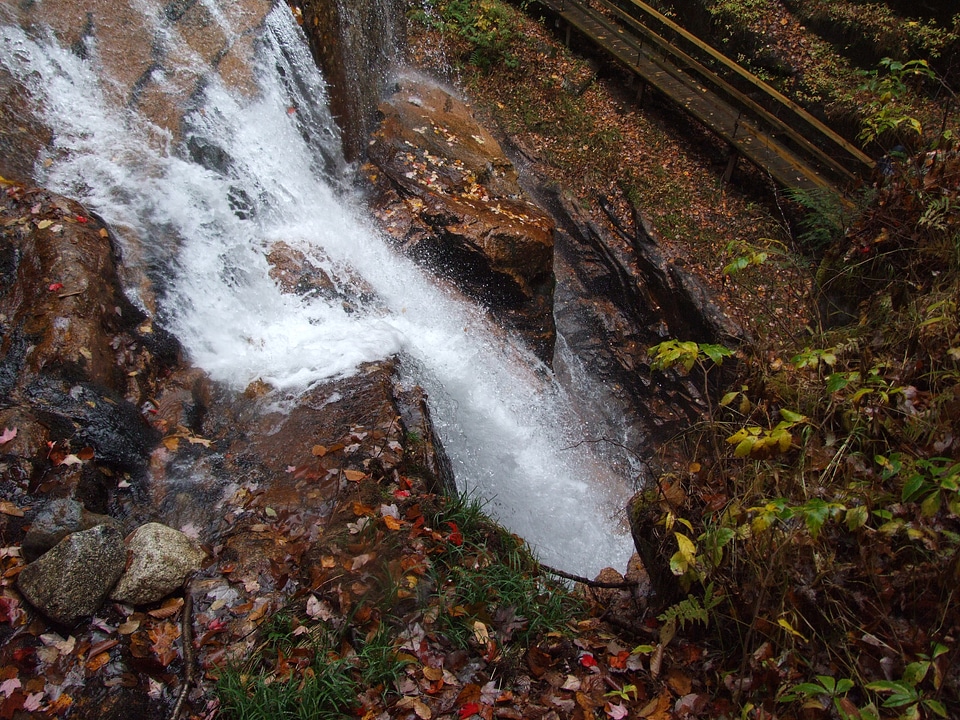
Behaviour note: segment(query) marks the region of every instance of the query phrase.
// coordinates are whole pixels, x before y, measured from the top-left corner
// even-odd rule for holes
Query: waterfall
[[[157,30],[172,56],[187,58],[199,81],[189,94],[179,131],[166,130],[129,103],[117,103],[114,79],[103,74],[95,42],[80,54],[12,25],[0,28],[0,64],[26,87],[55,140],[36,168],[37,182],[79,199],[121,231],[126,259],[136,259],[157,290],[155,313],[180,340],[193,363],[239,391],[258,378],[270,384],[280,396],[293,396],[319,382],[353,373],[360,364],[398,354],[409,380],[425,386],[438,432],[452,460],[461,490],[485,497],[490,514],[530,542],[544,562],[587,575],[609,565],[624,569],[633,546],[622,515],[631,487],[583,442],[590,432],[553,375],[523,348],[510,344],[480,309],[443,289],[409,261],[395,253],[371,225],[345,180],[349,169],[338,154],[338,133],[326,108],[325,84],[286,5],[271,10],[254,46],[256,92],[242,92],[179,45],[174,28],[160,23]],[[368,290],[353,307],[321,298],[284,295],[269,277],[265,253],[278,240],[295,247],[335,278],[359,277]],[[211,0],[204,2],[228,39],[242,36]]]

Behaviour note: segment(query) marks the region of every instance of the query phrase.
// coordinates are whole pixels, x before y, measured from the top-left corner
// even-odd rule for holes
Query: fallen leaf
[[[7,698],[9,698],[13,692],[22,687],[21,681],[17,678],[11,678],[0,683],[0,692]]]
[[[71,635],[67,639],[63,639],[59,634],[51,632],[52,633],[40,634],[40,640],[45,646],[53,648],[60,654],[67,655],[73,652],[76,644],[76,638]]]
[[[118,626],[118,633],[121,635],[129,635],[139,629],[141,623],[140,620],[128,620]]]
[[[355,556],[351,565],[351,570],[355,570],[367,564],[376,557],[376,553],[365,553]]]
[[[668,672],[666,678],[668,686],[673,690],[676,695],[681,696],[687,695],[691,692],[692,686],[692,682],[690,677],[680,670],[672,667]]]
[[[478,643],[486,645],[490,639],[489,632],[485,624],[478,620],[473,623],[473,630],[474,636]]]
[[[0,445],[4,444],[14,439],[17,435],[18,431],[16,427],[12,428],[5,428],[3,432],[0,435]]]
[[[312,447],[312,455],[318,457],[322,457],[327,454],[327,449],[325,446],[317,444]]]
[[[474,702],[470,702],[461,706],[458,712],[460,720],[465,720],[470,717],[479,713],[481,708],[479,703]]]
[[[44,695],[43,691],[34,693],[28,694],[23,703],[23,709],[29,712],[34,712],[40,709]]]
[[[394,516],[385,515],[383,519],[386,526],[389,530],[394,531],[401,529],[402,525],[401,521],[393,517]]]
[[[592,668],[597,667],[598,663],[592,653],[584,653],[580,658],[580,663],[583,667],[588,668]]]
[[[437,668],[429,666],[424,666],[422,671],[424,676],[430,681],[435,682],[443,678],[443,671],[441,668]]]
[[[25,512],[10,501],[2,500],[0,503],[0,513],[10,516],[17,517],[24,517]]]
[[[75,454],[68,454],[57,464],[61,465],[65,465],[69,466],[74,465],[82,465],[83,461]]]
[[[85,666],[88,671],[95,672],[100,669],[110,661],[110,656],[108,652],[101,652],[94,656],[86,662]]]
[[[343,474],[346,478],[349,481],[358,483],[366,477],[366,473],[356,470],[344,470]]]
[[[306,612],[309,617],[318,619],[322,621],[327,621],[334,617],[334,612],[331,606],[326,601],[318,599],[316,596],[311,594],[307,599],[306,608]]]
[[[669,691],[665,690],[660,696],[650,701],[638,714],[639,717],[651,720],[671,720],[670,705],[671,707],[671,696]]]
[[[410,696],[405,696],[397,702],[396,707],[403,709],[412,709],[421,720],[430,720],[432,717],[432,711],[418,698]]]
[[[612,705],[609,704],[604,708],[607,715],[615,720],[620,720],[629,716],[629,711],[627,707],[622,704]]]
[[[177,658],[178,653],[174,646],[174,644],[180,635],[180,628],[175,623],[165,622],[148,630],[148,636],[151,641],[150,649],[164,667]]]
[[[147,614],[156,619],[166,619],[176,614],[184,604],[184,598],[171,598],[166,600],[161,607],[147,612]]]
[[[49,285],[47,289],[51,292],[56,292],[63,289],[64,287],[63,283],[56,282]]]

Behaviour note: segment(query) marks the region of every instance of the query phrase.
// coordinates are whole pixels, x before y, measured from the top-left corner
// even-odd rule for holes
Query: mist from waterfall
[[[31,37],[15,26],[0,28],[0,63],[29,89],[55,139],[37,167],[37,182],[82,201],[120,231],[127,259],[136,258],[156,290],[156,316],[179,338],[192,362],[239,392],[258,378],[275,388],[278,399],[293,397],[320,382],[352,373],[363,363],[399,354],[407,380],[426,387],[436,428],[454,465],[459,489],[486,498],[489,513],[532,544],[545,563],[591,576],[607,565],[624,570],[633,546],[622,512],[632,488],[583,442],[591,433],[550,371],[490,321],[483,310],[447,291],[391,247],[373,227],[345,181],[350,170],[340,158],[338,132],[327,111],[324,81],[288,8],[281,4],[270,13],[256,45],[257,93],[248,96],[228,86],[212,68],[194,67],[204,80],[186,108],[180,137],[159,129],[149,119],[111,101],[110,78],[98,75],[95,46],[85,60],[47,38]],[[354,303],[282,293],[268,274],[267,252],[280,240],[302,252],[353,297],[368,298]],[[165,40],[178,50],[174,30],[165,27]],[[220,14],[225,33],[235,32]]]

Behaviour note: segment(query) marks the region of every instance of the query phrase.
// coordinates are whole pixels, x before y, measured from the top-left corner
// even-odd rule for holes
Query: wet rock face
[[[396,92],[380,105],[381,122],[369,148],[369,164],[364,168],[374,190],[373,210],[386,231],[408,255],[451,280],[523,335],[541,359],[551,362],[555,337],[553,318],[553,222],[519,187],[516,170],[492,135],[478,123],[469,107],[440,87],[427,80],[404,79],[397,83]]]
[[[405,7],[395,0],[300,0],[302,26],[308,38],[312,52],[328,83],[330,108],[342,132],[344,154],[349,162],[363,157],[366,140],[374,126],[376,109],[382,93],[387,70],[393,61],[398,43],[398,35],[402,36]]]
[[[146,1],[155,8],[152,16],[127,2],[115,0],[61,0],[57,2],[30,2],[6,3],[5,8],[11,22],[27,29],[49,29],[60,43],[82,57],[95,53],[111,83],[103,84],[110,100],[120,106],[138,110],[159,127],[176,137],[180,135],[183,103],[202,87],[204,68],[212,64],[227,85],[252,94],[257,89],[251,62],[254,55],[254,30],[260,26],[275,4],[270,0],[242,0],[223,4],[218,18],[206,4],[197,0]],[[0,96],[5,91],[0,77]],[[193,62],[198,56],[203,63]]]
[[[554,194],[544,198],[558,225],[556,263],[557,286],[555,312],[557,325],[565,340],[554,367],[561,377],[582,367],[597,381],[592,405],[608,425],[622,433],[631,447],[652,448],[702,416],[707,407],[702,396],[702,378],[650,370],[647,348],[669,338],[681,338],[703,343],[718,343],[733,347],[742,341],[745,333],[717,307],[702,282],[666,257],[658,245],[655,230],[645,227],[615,229],[598,225],[567,198]],[[711,377],[715,382],[722,373],[714,372]]]
[[[23,568],[18,577],[18,588],[29,602],[54,621],[68,625],[95,613],[123,571],[126,558],[126,554],[121,533],[111,525],[100,525],[91,529],[71,534],[37,560]]]
[[[178,352],[166,353],[158,347],[151,323],[127,301],[119,287],[109,232],[79,204],[47,192],[6,182],[0,202],[0,256],[3,260],[0,270],[0,399],[7,407],[3,420],[16,428],[22,440],[4,449],[22,472],[17,485],[24,490],[43,472],[48,485],[61,476],[72,489],[81,484],[85,462],[115,471],[135,473],[143,469],[158,436],[141,414],[138,406],[153,392],[157,374],[166,367],[160,358],[176,362]]]

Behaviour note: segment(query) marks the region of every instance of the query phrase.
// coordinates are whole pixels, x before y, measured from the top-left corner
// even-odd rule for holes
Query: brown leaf
[[[325,446],[317,444],[312,447],[312,455],[318,457],[322,457],[327,454],[328,450]]]
[[[541,678],[550,668],[552,664],[552,659],[550,655],[540,649],[536,646],[531,646],[528,650],[526,659],[531,671],[535,678]]]
[[[435,682],[443,678],[443,672],[441,668],[436,668],[429,666],[425,666],[423,669],[423,674],[429,681]]]
[[[358,483],[366,477],[366,473],[362,471],[347,469],[349,470],[343,470],[343,474],[346,478],[349,481]]]
[[[177,613],[184,604],[184,598],[170,598],[165,601],[161,607],[147,612],[147,614],[156,619],[166,619],[171,617]]]
[[[650,701],[638,714],[639,717],[651,720],[671,720],[670,708],[672,704],[672,700],[669,691],[665,690],[662,694],[655,699]]]
[[[165,667],[177,657],[178,653],[174,646],[175,642],[180,636],[180,629],[178,625],[169,622],[165,622],[149,629],[148,634],[151,643],[150,648],[159,661]]]
[[[389,530],[394,531],[401,529],[402,525],[401,521],[389,515],[385,515],[383,519],[386,526]]]
[[[24,517],[25,514],[23,510],[18,507],[13,503],[9,501],[4,500],[0,502],[0,513],[10,516],[19,517]]]
[[[668,685],[674,692],[677,696],[684,696],[690,694],[692,687],[692,682],[690,677],[685,673],[679,669],[675,668],[671,668],[667,674],[666,680]]]

